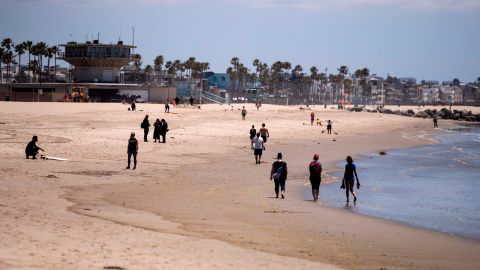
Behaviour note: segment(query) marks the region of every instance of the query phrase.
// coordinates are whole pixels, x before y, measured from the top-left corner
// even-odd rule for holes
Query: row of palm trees
[[[22,56],[28,52],[28,69],[33,72],[33,76],[35,79],[37,74],[41,74],[39,79],[41,82],[41,77],[43,70],[43,57],[47,57],[47,75],[50,79],[50,62],[53,57],[54,59],[54,74],[56,74],[56,63],[57,57],[62,50],[57,46],[49,46],[44,42],[33,43],[32,41],[26,41],[15,44],[11,38],[5,38],[1,41],[0,54],[0,65],[5,64],[7,68],[7,83],[11,83],[11,68],[12,64],[18,64],[18,68],[17,75],[20,75],[21,71],[21,64]],[[14,61],[17,56],[18,58],[18,62]]]
[[[161,78],[165,73],[175,81],[179,79],[187,77],[189,79],[200,79],[203,77],[203,73],[210,69],[210,66],[208,62],[198,62],[195,57],[190,57],[184,62],[178,59],[171,61],[165,61],[164,55],[159,55],[155,57],[153,62],[153,66],[149,64],[145,66],[144,71],[146,73],[148,82],[151,82],[152,75],[156,75]],[[141,57],[138,53],[132,56],[134,68],[139,70],[142,63],[141,61]]]
[[[238,57],[233,57],[230,62],[230,65],[225,72],[231,77],[230,90],[233,94],[240,95],[247,85],[260,86],[264,87],[267,92],[278,94],[280,90],[286,91],[296,96],[303,96],[312,92],[311,88],[314,83],[319,84],[324,93],[329,82],[333,87],[333,99],[337,100],[345,94],[350,94],[357,97],[360,91],[364,96],[368,95],[367,78],[370,74],[369,68],[364,68],[356,70],[351,79],[347,79],[347,75],[350,74],[348,66],[342,66],[337,69],[337,74],[327,74],[327,69],[323,72],[319,73],[319,69],[315,66],[310,67],[310,74],[306,74],[301,65],[295,65],[292,70],[292,64],[287,61],[276,61],[270,66],[256,58],[252,64],[254,68],[252,72],[241,62]]]

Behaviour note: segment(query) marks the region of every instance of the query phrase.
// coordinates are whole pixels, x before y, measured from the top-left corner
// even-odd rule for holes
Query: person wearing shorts
[[[351,156],[347,156],[346,160],[347,164],[345,166],[345,170],[341,188],[346,189],[346,193],[347,203],[349,202],[349,193],[351,193],[354,197],[354,203],[355,201],[356,203],[357,199],[355,192],[353,191],[354,187],[354,181],[356,177],[357,183],[357,189],[361,188],[360,187],[360,184],[356,170],[356,167]]]
[[[253,139],[253,143],[254,153],[256,164],[261,164],[261,159],[262,153],[264,149],[264,143],[262,138],[260,135],[260,133],[257,133],[255,138]]]
[[[267,141],[268,136],[269,138],[269,132],[267,128],[265,128],[265,123],[262,123],[262,127],[259,131],[261,136],[263,139],[264,143],[268,142]]]

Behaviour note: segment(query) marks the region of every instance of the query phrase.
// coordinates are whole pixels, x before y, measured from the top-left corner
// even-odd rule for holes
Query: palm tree
[[[20,73],[21,69],[21,55],[25,53],[25,45],[24,43],[20,43],[15,46],[15,52],[17,53],[18,57],[18,73]]]
[[[8,82],[10,77],[9,74],[9,68],[12,61],[9,61],[10,57],[9,53],[11,52],[11,48],[15,45],[14,44],[11,38],[6,38],[2,40],[1,45],[4,49],[5,48],[4,58],[7,57],[6,59],[1,58],[1,62],[5,63],[7,66],[7,82]],[[12,55],[13,57],[13,54]]]
[[[133,65],[135,74],[134,76],[134,80],[137,81],[137,77],[138,73],[141,68],[142,62],[142,57],[141,55],[137,53],[132,55]]]
[[[0,85],[3,81],[3,79],[2,75],[3,77],[2,70],[2,64],[3,60],[2,62],[5,53],[5,49],[1,47],[0,48]]]
[[[39,62],[39,67],[38,71],[40,75],[39,81],[41,82],[41,78],[43,67],[43,55],[45,55],[47,50],[47,46],[45,42],[38,42],[38,43],[34,45],[33,51],[33,55],[38,57],[39,59],[38,64]]]
[[[57,57],[61,51],[60,47],[56,46],[52,46],[51,49],[54,56],[54,73],[56,76],[56,65],[57,67],[56,63]]]
[[[259,75],[260,69],[261,71],[261,66],[262,64],[259,59],[256,59],[253,61],[253,65],[255,69],[254,86],[255,84],[257,79]]]
[[[192,78],[192,70],[194,69],[196,62],[196,58],[194,57],[189,57],[189,59],[183,63],[183,65],[185,69],[190,71],[189,73],[189,77]]]
[[[32,41],[27,41],[23,42],[23,43],[25,47],[25,50],[29,51],[28,52],[28,62],[29,66],[28,67],[29,71],[31,71],[30,62],[31,64],[31,57],[30,59],[32,51],[33,43]],[[30,76],[28,76],[29,80],[30,83]]]
[[[147,76],[147,79],[150,84],[151,82],[151,73],[153,72],[153,68],[152,66],[148,64],[148,65],[145,66],[144,70]]]
[[[162,55],[158,55],[154,60],[154,71],[159,75],[161,75],[162,67],[164,63],[164,56]]]
[[[8,51],[4,53],[2,58],[2,62],[7,65],[7,78],[6,82],[9,83],[10,81],[10,75],[9,77],[10,70],[10,66],[13,62],[14,64],[14,56],[12,51]]]
[[[1,45],[3,47],[7,50],[7,52],[11,50],[12,47],[14,47],[14,44],[11,38],[6,38],[2,40]]]
[[[52,47],[47,46],[47,47],[44,53],[44,56],[47,57],[47,65],[48,69],[47,72],[48,80],[50,80],[50,63],[51,57],[52,59],[54,55]]]

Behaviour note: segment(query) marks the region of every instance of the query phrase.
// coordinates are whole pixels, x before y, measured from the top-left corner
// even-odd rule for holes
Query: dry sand
[[[164,114],[162,105],[138,104],[136,112],[129,112],[125,104],[0,103],[0,269],[121,269],[445,269],[479,269],[480,242],[414,228],[393,222],[352,214],[350,206],[343,209],[332,209],[311,200],[307,166],[314,153],[319,153],[324,167],[323,183],[336,180],[330,175],[347,154],[358,158],[363,154],[398,148],[435,143],[431,136],[442,131],[432,129],[432,120],[371,113],[354,113],[314,107],[317,118],[334,120],[334,130],[338,135],[322,133],[323,127],[309,126],[310,111],[301,111],[296,107],[263,105],[258,112],[253,105],[247,105],[247,121],[242,121],[238,104],[232,112],[229,106],[207,105],[200,110],[191,108],[172,108],[170,114]],[[282,152],[289,167],[286,200],[274,199],[273,184],[268,179],[271,164],[277,152]],[[144,143],[139,125],[145,114],[149,114],[152,124],[155,118],[165,118],[171,127],[165,144]],[[261,165],[256,165],[248,143],[248,132],[252,123],[258,128],[264,121],[271,134]],[[48,155],[66,158],[70,161],[25,160],[24,147],[33,135],[39,135],[39,145],[46,149]],[[126,144],[131,131],[135,131],[140,142],[138,170],[126,170]],[[440,127],[452,126],[455,122],[439,120]],[[361,183],[368,186],[368,179],[362,179],[360,170]],[[363,198],[359,190],[359,206]],[[337,196],[345,196],[341,190]]]

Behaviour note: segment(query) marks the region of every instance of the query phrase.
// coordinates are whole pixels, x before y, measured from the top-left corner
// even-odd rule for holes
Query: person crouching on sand
[[[288,173],[287,167],[287,163],[282,160],[282,153],[278,153],[277,156],[277,161],[275,161],[272,165],[272,167],[270,175],[270,180],[274,179],[275,187],[276,198],[278,198],[279,194],[279,188],[281,191],[281,198],[284,199],[285,197],[285,186]]]
[[[311,184],[312,188],[312,194],[315,201],[318,200],[319,194],[319,189],[321,181],[322,166],[320,162],[318,160],[320,155],[316,154],[315,154],[313,158],[313,162],[312,160],[309,165],[310,179]]]
[[[36,155],[37,155],[39,150],[43,151],[44,153],[44,150],[36,145],[37,140],[38,142],[38,138],[37,136],[33,136],[32,139],[32,141],[28,143],[25,150],[27,160],[31,155],[32,157],[32,159],[36,159]]]
[[[349,202],[349,192],[350,194],[351,192],[354,197],[354,203],[355,201],[356,203],[357,199],[355,192],[353,191],[354,187],[354,181],[356,177],[357,183],[357,189],[361,188],[360,187],[360,184],[356,170],[356,167],[351,156],[347,156],[346,160],[347,164],[345,166],[345,170],[343,179],[341,187],[342,189],[346,189],[346,193],[347,203]]]

